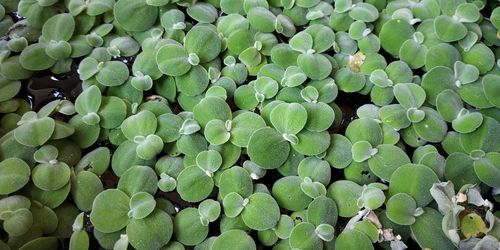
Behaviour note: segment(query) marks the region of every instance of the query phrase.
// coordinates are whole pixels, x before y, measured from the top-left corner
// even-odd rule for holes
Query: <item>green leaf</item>
[[[278,203],[280,207],[288,210],[295,211],[299,211],[304,209],[308,206],[312,199],[301,190],[300,186],[303,182],[301,178],[297,176],[286,176],[288,177],[283,177],[275,182],[274,183],[272,189],[272,194]]]
[[[316,132],[312,132],[307,130],[303,130],[296,136],[298,143],[292,144],[293,149],[302,154],[310,156],[314,155],[318,155],[324,153],[328,148],[330,144],[330,137],[328,131]]]
[[[446,134],[447,130],[447,125],[443,119],[438,112],[433,109],[426,107],[422,107],[421,111],[425,113],[424,119],[417,123],[413,123],[413,127],[418,136],[425,140],[429,142],[438,143],[436,142],[441,142]]]
[[[378,230],[379,230],[373,223],[367,220],[363,220],[365,221],[360,221],[355,223],[354,225],[354,229],[363,233],[370,238],[370,240],[374,243],[378,241],[379,234]]]
[[[316,53],[322,53],[328,50],[332,47],[335,42],[335,34],[331,27],[319,24],[312,24],[306,28],[305,31],[311,35],[313,39],[313,49],[314,49]],[[318,7],[319,5],[315,6]]]
[[[208,147],[207,143],[205,139],[202,135],[198,133],[193,133],[195,134],[181,136],[177,142],[176,141],[176,146],[179,151],[180,152],[188,156],[190,156],[194,157],[199,153],[202,151],[207,149]]]
[[[466,64],[460,61],[456,61],[454,65],[454,70],[456,82],[455,83],[459,88],[460,86],[466,84],[471,83],[476,81],[479,77],[480,72],[479,71],[474,65]]]
[[[208,3],[197,3],[187,8],[186,12],[187,12],[189,16],[190,16],[197,21],[201,23],[212,23],[216,21],[218,17],[219,16],[216,8],[212,5]]]
[[[387,202],[386,207],[386,214],[389,219],[393,222],[400,225],[412,225],[415,221],[417,206],[415,201],[412,197],[405,193],[397,193],[390,198]]]
[[[460,187],[466,184],[478,184],[480,181],[474,171],[474,168],[469,167],[474,164],[470,156],[461,152],[455,152],[450,154],[447,158],[445,162],[445,173],[444,175],[446,179],[452,181],[455,187]]]
[[[126,233],[130,243],[134,248],[139,249],[158,249],[167,244],[170,240],[172,236],[173,230],[173,225],[171,217],[167,213],[162,211],[156,208],[149,216],[143,219],[131,219],[126,229]]]
[[[295,35],[290,39],[289,44],[291,48],[299,52],[304,53],[308,53],[313,47],[313,39],[312,37],[309,33],[305,32],[300,32]]]
[[[23,50],[20,55],[19,61],[23,68],[28,70],[35,71],[40,71],[48,69],[53,66],[57,61],[47,55],[45,50],[46,44],[39,43],[35,43],[30,45]]]
[[[259,129],[265,127],[266,123],[262,117],[252,112],[245,112],[240,114],[233,119],[231,123],[231,132],[230,130],[231,136],[230,141],[235,145],[241,147],[248,147],[249,140],[254,132]]]
[[[204,132],[205,137],[210,144],[213,145],[220,145],[226,143],[231,137],[231,135],[226,126],[228,123],[231,124],[230,120],[225,122],[217,119],[213,119],[208,122],[205,127]]]
[[[113,96],[103,97],[98,113],[100,117],[100,123],[101,127],[109,129],[113,129],[119,127],[127,115],[127,107],[125,102],[120,98]]]
[[[124,120],[121,126],[121,129],[125,137],[131,141],[134,141],[136,136],[141,136],[145,137],[155,133],[157,128],[157,118],[152,112],[147,110],[143,110],[143,111],[131,116]]]
[[[440,66],[444,66],[453,69],[454,62],[461,60],[461,56],[458,50],[453,46],[447,43],[440,43],[430,47],[426,56],[425,63],[425,67],[429,72],[435,67]],[[447,76],[446,74],[441,77],[446,78]],[[473,63],[468,62],[469,64]],[[435,83],[438,84],[440,83]]]
[[[196,208],[185,208],[178,213],[175,217],[173,226],[174,230],[174,234],[177,241],[187,246],[193,246],[201,243],[207,237],[208,233],[208,227],[201,224],[199,212]]]
[[[272,111],[270,117],[271,122],[278,132],[285,134],[298,134],[305,126],[307,122],[307,111],[302,105],[295,103],[287,104],[289,103],[282,103],[275,107]]]
[[[76,231],[78,232],[74,232],[71,236],[69,244],[69,249],[74,250],[81,250],[88,249],[90,245],[89,237],[88,236],[87,232],[83,231]]]
[[[282,135],[274,129],[270,128],[262,128],[255,131],[250,138],[248,146],[247,152],[251,160],[260,166],[266,169],[273,169],[278,167],[282,165],[286,160],[288,156],[290,151],[290,147],[288,142],[286,142]]]
[[[221,206],[219,202],[211,199],[206,199],[208,200],[205,200],[199,204],[198,210],[200,217],[206,219],[210,222],[212,222],[216,221],[219,217],[221,213]]]
[[[436,101],[436,106],[437,110],[444,120],[448,122],[452,122],[459,114],[463,107],[463,103],[458,94],[450,89],[448,89],[443,91],[437,96]]]
[[[99,70],[98,67],[99,62],[95,59],[91,57],[85,57],[80,63],[78,69],[80,73],[79,76],[81,80],[87,80],[97,74]]]
[[[102,95],[101,97],[101,92],[97,86],[93,85],[86,89],[79,95],[78,96],[75,101],[75,108],[78,113],[82,115],[85,115],[91,113],[96,113],[99,109],[101,105]]]
[[[228,104],[224,100],[217,97],[205,97],[195,106],[193,111],[194,115],[194,119],[198,122],[201,127],[205,127],[208,122],[214,119],[218,119],[224,121],[231,120],[232,116],[231,110]]]
[[[406,40],[411,39],[414,32],[414,28],[407,21],[399,19],[393,19],[384,23],[380,31],[379,36],[382,48],[393,56],[398,56],[399,52],[402,45]]]
[[[301,190],[308,196],[314,199],[320,196],[326,195],[326,189],[324,185],[322,183],[318,182],[313,182],[309,177],[305,177],[303,181],[300,185]]]
[[[318,226],[322,224],[328,224],[333,226],[336,225],[338,217],[338,211],[337,206],[334,200],[328,197],[324,196],[319,196],[312,201],[309,205],[307,209],[307,218],[308,222],[312,223],[313,225]],[[277,227],[279,228],[279,223]],[[281,224],[281,219],[280,222]]]
[[[365,141],[357,141],[359,142],[354,143],[352,147],[352,157],[355,162],[363,162],[369,159],[373,156],[378,153],[378,150],[373,148],[369,142]]]
[[[379,15],[379,11],[372,5],[368,3],[364,3],[363,2],[356,4],[355,4],[349,12],[349,16],[355,20],[357,20],[365,22],[373,22],[378,19]]]
[[[277,203],[271,195],[264,193],[255,193],[248,198],[248,204],[244,205],[244,208],[241,214],[243,220],[246,225],[250,228],[256,230],[261,231],[273,228],[277,223],[280,218],[280,211],[279,207]]]
[[[42,33],[43,38],[47,41],[52,41],[50,40],[59,41],[69,41],[73,35],[75,28],[75,21],[72,15],[67,13],[63,13],[55,15],[50,18],[43,24]]]
[[[32,178],[34,183],[37,187],[47,191],[53,191],[63,187],[68,183],[70,176],[70,169],[68,165],[63,162],[59,162],[55,159],[51,159],[49,163],[43,163],[38,165],[34,168],[32,173],[33,177]]]
[[[416,69],[421,67],[425,65],[425,59],[428,49],[424,44],[418,42],[415,38],[415,34],[420,32],[416,32],[413,36],[413,39],[409,39],[402,44],[399,53],[399,58],[403,61],[409,64],[412,69]]]
[[[498,108],[500,107],[500,102],[497,97],[498,96],[500,95],[500,89],[497,83],[500,81],[500,77],[496,75],[492,74],[488,74],[483,77],[482,81],[485,95],[487,100]]]
[[[443,217],[439,212],[431,208],[424,208],[424,213],[416,219],[415,223],[411,227],[411,231],[414,238],[422,249],[424,248],[437,249],[455,249],[455,247],[448,238],[443,232],[441,224]]]
[[[414,108],[420,108],[426,99],[426,95],[424,90],[419,85],[412,83],[402,83],[395,85],[393,89],[394,95],[398,101],[403,107],[407,109]]]
[[[338,134],[333,134],[331,137],[331,142],[330,146],[327,151],[325,158],[330,164],[332,167],[340,169],[346,168],[352,161],[352,156],[351,152],[352,144],[347,138],[342,135]]]
[[[0,186],[0,194],[4,194],[4,195],[12,193],[20,189],[25,185],[26,185],[29,180],[30,172],[31,172],[29,167],[23,160],[16,158],[9,158],[0,162],[0,179],[1,179],[0,183],[2,183]]]
[[[164,144],[163,143],[162,138],[154,134],[144,137],[146,138],[142,137],[139,141],[135,140],[138,144],[136,150],[137,155],[142,159],[147,160],[151,160],[155,158],[158,154],[162,152]],[[138,138],[137,136],[136,139]]]
[[[302,160],[299,164],[297,170],[298,176],[304,179],[306,177],[310,178],[313,181],[319,182],[327,186],[330,182],[331,175],[331,171],[330,166],[327,161],[314,157],[307,157]]]
[[[220,175],[219,184],[219,195],[224,198],[227,195],[232,192],[234,192],[245,198],[249,196],[253,193],[253,185],[251,177],[248,171],[240,167],[235,166],[226,170]]]
[[[500,125],[497,121],[492,118],[486,116],[483,118],[483,122],[480,127],[475,130],[474,132],[465,134],[460,134],[460,143],[466,152],[470,152],[476,149],[480,149],[486,152],[494,152],[499,150],[500,134],[496,133],[500,127]]]
[[[183,200],[190,202],[196,202],[201,201],[208,197],[212,191],[214,184],[213,179],[209,176],[200,168],[196,166],[191,166],[184,169],[179,175],[177,179],[177,190]]]
[[[278,82],[273,79],[269,77],[265,76],[262,76],[256,79],[254,83],[254,87],[256,92],[256,98],[259,99],[258,95],[261,94],[266,99],[272,98],[273,97],[278,93],[279,87]]]
[[[9,213],[5,212],[2,214],[6,215],[4,219],[3,226],[4,230],[12,237],[20,236],[28,232],[28,230],[33,226],[34,220],[32,213],[27,208],[21,208],[16,210]]]
[[[481,113],[475,112],[469,112],[468,110],[462,109],[460,113],[458,114],[456,119],[453,120],[452,125],[453,129],[458,132],[461,133],[470,133],[477,129],[482,124],[483,120],[483,116]]]
[[[275,232],[279,239],[288,239],[290,236],[291,232],[295,225],[293,220],[290,216],[286,215],[281,215],[281,217],[278,223],[275,228],[276,228]]]
[[[90,219],[95,228],[100,231],[106,233],[110,233],[118,231],[124,228],[128,224],[128,220],[129,204],[130,198],[123,192],[117,189],[107,189],[98,195],[94,201],[92,211],[90,214]]]
[[[129,71],[127,66],[123,63],[119,61],[110,61],[108,62],[104,62],[101,66],[98,65],[99,71],[96,76],[96,80],[101,84],[105,86],[117,86],[122,84],[126,82],[129,77]]]
[[[318,102],[316,103],[303,103],[302,106],[306,108],[308,118],[305,127],[307,130],[315,132],[321,132],[326,130],[331,127],[335,119],[335,113],[332,107],[322,102]]]
[[[151,167],[145,166],[136,165],[128,168],[120,177],[118,183],[117,188],[122,191],[130,197],[134,196],[134,194],[141,192],[146,192],[152,195],[156,194],[157,188],[156,184],[158,180],[155,171]]]
[[[256,249],[256,245],[253,239],[244,231],[238,229],[229,230],[224,232],[216,238],[212,245],[210,249],[214,250],[235,249],[245,249],[252,250]]]
[[[384,204],[385,200],[385,196],[382,190],[376,187],[370,187],[364,186],[361,195],[358,199],[357,203],[358,207],[363,208],[367,208],[371,210],[374,210],[381,207]]]
[[[480,11],[477,5],[472,3],[463,3],[459,5],[458,5],[455,11],[455,13],[453,17],[459,21],[459,22],[468,23],[472,23],[478,21],[481,16]]]
[[[450,42],[457,41],[463,38],[467,35],[467,30],[466,26],[461,23],[460,21],[456,20],[449,16],[445,15],[442,15],[434,19],[434,27],[437,35],[439,39],[445,42]]]
[[[491,187],[499,188],[500,184],[498,184],[500,180],[500,154],[497,152],[491,152],[487,154],[486,153],[485,157],[474,161],[474,171],[479,179],[485,184]]]
[[[196,165],[207,173],[213,174],[214,173],[219,169],[222,164],[222,157],[218,151],[212,150],[207,150],[209,151],[204,151],[199,153],[196,157]]]
[[[255,7],[250,10],[247,14],[247,18],[249,21],[251,26],[257,30],[261,32],[273,32],[275,29],[276,16],[270,11],[268,9],[261,7]]]
[[[351,217],[357,214],[360,208],[357,205],[357,200],[361,195],[362,191],[362,187],[355,183],[351,181],[344,180],[340,180],[331,184],[328,188],[327,192],[327,196],[333,199],[337,205],[340,217]]]
[[[248,199],[244,199],[242,196],[235,192],[232,192],[224,196],[223,201],[224,212],[226,216],[230,218],[234,218],[241,214],[245,207],[248,202]]]
[[[16,96],[19,92],[21,88],[21,82],[19,81],[13,81],[9,80],[4,77],[0,77],[0,102],[7,101],[11,99]]]
[[[332,71],[332,65],[328,58],[321,54],[300,54],[297,59],[297,64],[302,71],[312,80],[320,80],[324,79],[330,75]]]
[[[203,63],[208,62],[216,58],[219,54],[221,50],[221,41],[218,35],[214,26],[199,24],[193,27],[186,35],[184,45],[187,52],[196,54],[199,58],[200,62]]]
[[[378,123],[374,120],[369,118],[361,118],[353,121],[349,124],[346,130],[345,135],[353,144],[359,141],[365,141],[369,142],[372,146],[376,146],[382,143],[383,138],[383,134],[382,129]]]
[[[45,249],[56,249],[58,246],[58,239],[55,237],[52,236],[48,237],[42,237],[34,239],[30,241],[23,245],[21,249],[26,250]]]
[[[97,195],[103,191],[104,189],[100,179],[95,173],[87,171],[81,171],[75,178],[71,180],[71,193],[74,201],[77,207],[81,210],[87,212],[92,209],[92,204]]]
[[[407,164],[398,168],[392,175],[390,179],[389,192],[392,196],[398,193],[405,193],[409,195],[414,198],[416,202],[419,207],[423,207],[432,201],[432,197],[429,191],[434,183],[438,182],[439,180],[436,175],[431,169],[426,166],[417,164]]]
[[[159,70],[164,74],[172,76],[179,76],[183,75],[189,71],[191,67],[191,65],[188,60],[188,54],[182,46],[175,44],[167,44],[159,49],[156,55],[156,62],[157,60]]]
[[[374,249],[374,248],[370,239],[366,234],[362,232],[355,229],[348,229],[339,234],[339,235],[335,241],[335,248],[338,249]]]
[[[290,247],[294,248],[303,249],[323,249],[323,241],[315,232],[316,228],[314,225],[308,222],[301,222],[294,227],[291,233],[289,241],[290,243]]]
[[[122,28],[128,31],[144,31],[148,29],[153,26],[156,21],[158,17],[158,7],[148,5],[145,0],[118,0],[114,6],[114,10],[113,12],[115,19]]]
[[[142,219],[146,218],[149,214],[151,214],[155,208],[156,204],[156,202],[153,197],[149,193],[143,192],[138,192],[133,195],[130,200],[130,209],[129,214],[128,212],[129,217],[136,219]]]

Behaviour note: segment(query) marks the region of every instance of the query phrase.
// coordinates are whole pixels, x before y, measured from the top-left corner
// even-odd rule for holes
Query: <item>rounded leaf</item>
[[[55,40],[53,41],[69,41],[73,35],[75,28],[75,21],[72,15],[68,13],[58,14],[53,16],[46,21],[43,26],[42,31],[42,37],[47,41]]]
[[[351,217],[357,214],[360,208],[357,205],[357,200],[361,195],[362,191],[362,187],[355,183],[351,181],[344,180],[340,180],[331,184],[328,188],[327,192],[327,196],[333,199],[338,206],[339,216],[344,217]]]
[[[155,201],[153,196],[148,193],[144,192],[138,192],[133,195],[130,200],[130,209],[129,214],[128,212],[129,217],[136,219],[143,219],[145,218],[152,213],[156,206],[156,201]]]
[[[210,249],[215,250],[233,249],[252,250],[256,250],[256,245],[252,237],[251,237],[244,231],[238,229],[229,230],[224,232],[215,239]]]
[[[455,247],[447,236],[443,232],[442,228],[442,224],[443,216],[437,211],[431,208],[426,207],[423,214],[417,218],[415,222],[411,227],[411,231],[412,235],[415,239],[421,248],[442,249],[454,249]]]
[[[366,234],[362,232],[355,229],[350,229],[344,231],[340,234],[339,235],[335,241],[335,248],[338,249],[364,249],[368,250],[370,249],[374,249],[374,248],[370,239]]]
[[[186,34],[184,46],[187,52],[196,54],[198,56],[201,63],[208,62],[216,58],[219,54],[221,50],[221,41],[216,31],[214,26],[204,25],[198,24],[200,25],[196,25]]]
[[[158,65],[159,70],[164,74],[172,76],[179,76],[183,75],[189,71],[191,67],[191,65],[188,60],[188,54],[185,50],[183,46],[176,44],[167,44],[159,49],[156,55],[156,61]]]
[[[117,189],[107,189],[99,194],[94,201],[91,213],[90,214],[90,219],[95,228],[100,231],[106,233],[110,233],[118,231],[124,228],[128,224],[128,220],[129,204],[130,198],[123,192]]]
[[[302,71],[312,80],[320,80],[324,79],[329,76],[332,72],[332,64],[328,58],[321,54],[300,54],[297,59],[297,64]]]
[[[406,165],[399,167],[392,175],[390,179],[389,192],[392,196],[398,193],[405,193],[409,195],[414,198],[416,202],[419,207],[423,207],[432,201],[432,197],[429,191],[433,184],[440,181],[437,176],[429,167],[423,165],[415,164],[406,164]]]
[[[298,134],[305,126],[307,122],[307,110],[301,105],[297,103],[282,103],[275,107],[270,114],[270,118],[271,122],[278,132],[285,134]]]
[[[158,17],[158,8],[154,6],[148,5],[145,0],[118,0],[114,6],[114,10],[113,12],[115,19],[122,28],[128,31],[144,31],[153,26],[156,21]]]
[[[394,195],[387,201],[386,208],[386,214],[389,219],[393,222],[400,225],[412,225],[415,221],[415,210],[417,209],[417,205],[415,201],[412,197],[405,193],[399,193]]]
[[[301,222],[295,226],[291,232],[289,241],[290,247],[294,248],[303,249],[323,249],[323,242],[321,238],[319,238],[315,231],[316,227],[312,224],[308,222]]]
[[[20,189],[26,185],[30,178],[31,171],[27,163],[22,160],[18,158],[9,158],[0,162],[0,194],[5,195],[12,193]]]
[[[173,232],[173,225],[171,217],[165,212],[156,208],[149,216],[143,219],[131,219],[126,229],[126,233],[130,243],[134,248],[139,249],[158,249],[167,244],[170,240],[172,236]]]
[[[191,166],[184,169],[179,175],[177,179],[177,190],[183,200],[190,202],[198,202],[203,200],[209,196],[212,191],[214,184],[213,179],[209,176],[200,168],[196,166]]]
[[[175,216],[173,226],[174,233],[176,240],[183,244],[187,246],[193,246],[201,243],[207,237],[208,233],[208,227],[201,224],[200,217],[198,209],[194,208],[186,208],[182,210]]]
[[[231,123],[231,136],[230,141],[235,145],[241,147],[247,147],[250,139],[253,133],[257,130],[266,126],[264,119],[260,116],[252,112],[245,112],[240,114],[233,119]]]
[[[280,210],[278,205],[274,198],[270,195],[265,193],[255,193],[248,198],[248,203],[244,208],[241,214],[242,218],[244,222],[249,228],[260,231],[266,230],[274,227],[277,223],[280,218]]]
[[[260,166],[266,169],[272,169],[277,168],[283,164],[288,157],[290,150],[290,146],[288,142],[283,138],[283,136],[274,129],[270,128],[262,128],[255,131],[250,138],[248,146],[247,152],[251,160]]]

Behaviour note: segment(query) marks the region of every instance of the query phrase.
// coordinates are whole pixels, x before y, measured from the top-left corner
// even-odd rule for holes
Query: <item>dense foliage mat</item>
[[[0,0],[0,250],[105,249],[138,250],[313,249],[500,249],[500,213],[496,210],[500,199],[500,2],[495,0],[75,0]]]

